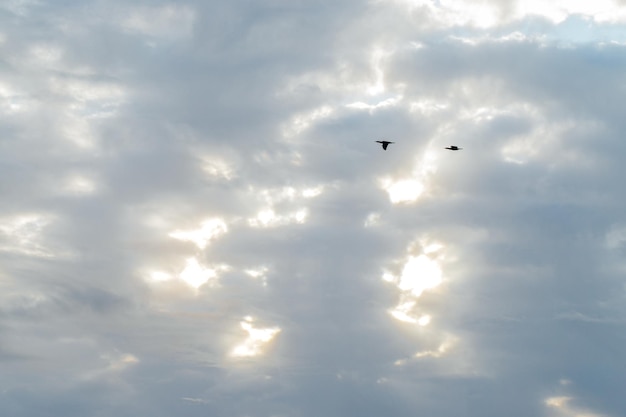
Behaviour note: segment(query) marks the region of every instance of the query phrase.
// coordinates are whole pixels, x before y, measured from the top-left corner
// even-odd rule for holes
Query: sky
[[[621,181],[625,176],[626,0],[523,0],[267,0],[263,1],[3,0],[0,9],[0,414],[14,417],[205,416],[229,417],[406,416],[467,417],[616,417],[625,415],[626,289],[626,195]],[[375,140],[394,141],[385,152]]]

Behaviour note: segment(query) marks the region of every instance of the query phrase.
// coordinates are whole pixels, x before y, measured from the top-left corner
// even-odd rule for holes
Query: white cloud
[[[228,232],[228,227],[224,220],[217,218],[211,218],[213,219],[208,219],[202,222],[199,229],[186,231],[184,230],[177,230],[170,233],[169,236],[179,240],[193,242],[200,249],[205,249],[209,242]]]
[[[48,243],[46,237],[46,229],[55,221],[54,216],[42,213],[22,213],[6,216],[0,218],[0,251],[36,257],[49,258],[64,257],[70,254],[66,249],[61,249]]]
[[[423,192],[424,186],[416,180],[409,179],[407,180],[401,180],[394,182],[387,180],[383,180],[383,186],[389,194],[390,201],[393,203],[410,203],[417,200]]]
[[[268,328],[257,328],[252,325],[253,319],[250,317],[246,317],[240,324],[241,328],[247,332],[248,336],[244,342],[233,349],[232,356],[237,358],[254,357],[263,353],[263,350],[268,343],[274,339],[281,329],[276,327]]]
[[[198,288],[210,280],[216,277],[216,272],[212,269],[202,267],[199,263],[196,258],[189,258],[186,262],[186,266],[180,274],[180,279],[181,279],[194,288]]]

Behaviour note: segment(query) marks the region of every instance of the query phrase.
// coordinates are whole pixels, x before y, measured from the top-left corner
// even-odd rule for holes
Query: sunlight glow
[[[404,203],[410,203],[416,201],[424,191],[424,187],[423,184],[414,179],[402,180],[394,182],[388,179],[382,181],[383,188],[388,192],[390,200],[393,204]]]
[[[352,103],[346,105],[346,107],[361,110],[367,110],[371,112],[380,108],[392,107],[396,105],[404,98],[400,95],[398,96],[389,98],[379,101],[374,104],[370,104],[360,101]]]
[[[424,243],[423,246],[424,246],[423,251],[424,254],[433,254],[441,251],[444,247],[445,246],[439,243],[433,243],[427,244],[429,243]]]
[[[325,191],[326,185],[321,184],[312,187],[298,188],[291,186],[271,188],[258,189],[254,187],[250,187],[249,192],[255,199],[260,201],[267,207],[271,207],[285,203],[301,203],[303,199],[309,199],[317,197]]]
[[[264,349],[268,343],[272,341],[281,330],[279,327],[267,328],[256,328],[252,325],[253,321],[253,317],[246,317],[240,324],[241,328],[245,330],[248,334],[247,339],[242,344],[235,347],[231,354],[234,357],[238,357],[242,358],[249,357],[254,357],[262,354]]]
[[[308,209],[304,208],[293,212],[282,215],[277,214],[273,209],[269,208],[258,212],[257,216],[248,220],[248,224],[252,227],[265,228],[283,226],[291,224],[301,224],[305,223],[308,217]]]
[[[149,277],[151,282],[165,282],[170,280],[173,279],[172,275],[162,271],[153,271],[149,273]]]
[[[407,323],[416,324],[420,326],[424,327],[430,324],[431,320],[431,315],[423,315],[418,318],[411,314],[413,310],[417,305],[416,299],[414,298],[403,297],[396,307],[390,311],[391,315],[398,320]]]
[[[432,319],[430,315],[423,315],[418,319],[417,324],[419,324],[421,326],[427,326],[429,323],[430,325],[431,319]]]
[[[199,229],[190,231],[177,230],[169,234],[170,237],[184,241],[190,241],[196,244],[199,249],[205,249],[209,242],[226,233],[228,230],[227,224],[221,219],[217,218],[212,218],[201,223],[201,227]]]
[[[576,406],[572,404],[574,402],[574,398],[570,396],[563,395],[559,396],[548,397],[544,402],[545,406],[555,411],[559,417],[604,417],[604,415],[590,411],[588,409]],[[570,385],[561,383],[561,385]]]
[[[301,193],[302,197],[307,198],[313,198],[318,196],[322,194],[324,190],[325,187],[321,185],[318,186],[304,189]]]
[[[269,268],[265,266],[263,266],[253,269],[248,269],[244,271],[245,273],[251,277],[256,280],[261,280],[263,286],[266,287],[267,285],[267,275],[269,271]]]
[[[409,314],[416,305],[416,301],[414,300],[402,301],[391,311],[392,316],[398,320],[403,322],[410,323],[416,323],[419,321],[410,315]]]
[[[441,284],[442,280],[442,272],[438,262],[425,255],[421,255],[417,257],[410,257],[402,271],[398,287],[404,291],[410,291],[414,296],[419,297],[425,290],[433,288]]]
[[[563,408],[571,399],[571,397],[562,396],[560,397],[551,397],[545,400],[545,404],[550,407],[555,408]]]
[[[264,226],[268,226],[271,222],[276,221],[277,216],[276,216],[275,212],[271,209],[261,210],[257,215],[257,219],[260,225]]]
[[[392,283],[397,283],[397,279],[392,273],[388,272],[384,272],[382,278],[384,281]]]
[[[396,320],[424,327],[429,325],[432,319],[430,315],[421,313],[417,311],[418,300],[425,291],[433,289],[442,283],[443,277],[440,261],[443,257],[444,244],[431,240],[427,235],[409,244],[407,248],[408,253],[417,255],[409,255],[406,260],[399,276],[387,271],[383,271],[382,280],[394,284],[401,291],[397,305],[388,311]]]
[[[435,358],[439,358],[443,356],[447,353],[458,343],[458,339],[454,337],[448,336],[438,347],[436,350],[427,350],[418,352],[413,356],[416,358],[423,358],[428,357]]]
[[[186,266],[179,276],[181,279],[194,288],[198,288],[210,280],[217,277],[217,272],[213,269],[205,268],[201,266],[196,258],[189,258],[186,262]]]

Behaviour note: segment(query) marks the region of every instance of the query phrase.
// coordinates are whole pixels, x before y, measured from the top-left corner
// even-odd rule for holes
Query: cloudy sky
[[[625,178],[626,0],[334,0],[197,1],[93,0],[3,0],[0,7],[0,415],[19,417],[60,416],[376,417],[383,416],[490,417],[619,417],[626,412],[624,360],[626,349],[626,196],[621,180]],[[395,141],[385,152],[375,140]],[[442,149],[452,143],[463,148],[459,153]]]

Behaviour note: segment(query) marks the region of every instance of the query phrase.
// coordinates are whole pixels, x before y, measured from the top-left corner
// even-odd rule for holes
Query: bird
[[[376,141],[377,143],[381,143],[382,145],[383,150],[386,150],[388,145],[393,143],[395,142],[387,141]]]
[[[452,145],[451,146],[444,148],[446,149],[455,151],[464,149],[462,148],[457,147],[459,146]]]

